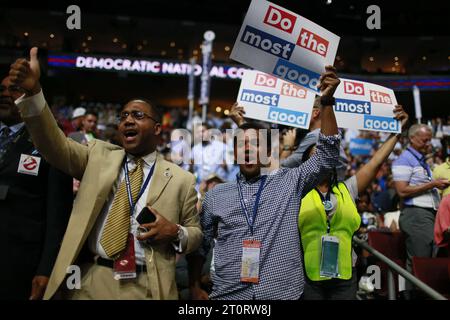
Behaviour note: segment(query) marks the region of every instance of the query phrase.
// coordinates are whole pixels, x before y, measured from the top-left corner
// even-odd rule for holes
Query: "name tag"
[[[260,251],[261,245],[260,241],[254,240],[244,240],[243,243],[242,257],[241,276],[241,282],[258,283],[259,281],[259,267]]]
[[[137,275],[136,270],[135,252],[134,243],[134,237],[131,233],[128,235],[127,246],[125,250],[114,262],[113,271],[115,280],[130,279],[136,278]]]
[[[19,173],[36,176],[38,175],[41,159],[40,157],[25,154],[21,154],[21,155],[17,172]]]

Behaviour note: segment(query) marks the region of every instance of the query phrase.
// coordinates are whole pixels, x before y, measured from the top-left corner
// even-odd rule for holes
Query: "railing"
[[[395,288],[394,271],[416,286],[426,294],[433,299],[438,300],[447,300],[444,296],[414,276],[406,270],[402,268],[396,263],[388,258],[384,255],[369,245],[364,241],[354,236],[353,241],[358,245],[366,250],[378,259],[385,263],[388,267],[388,273],[387,277],[388,285],[388,300],[396,300]]]

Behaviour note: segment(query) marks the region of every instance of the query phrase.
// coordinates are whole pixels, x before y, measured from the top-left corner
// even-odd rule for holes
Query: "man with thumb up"
[[[178,299],[175,278],[175,263],[176,253],[189,253],[198,247],[202,238],[196,206],[197,200],[194,175],[167,161],[157,153],[156,148],[161,129],[161,116],[155,105],[145,99],[133,99],[123,107],[117,120],[121,146],[94,139],[83,145],[67,138],[57,125],[46,102],[39,82],[40,70],[37,55],[37,47],[30,50],[30,60],[19,59],[10,67],[10,81],[26,93],[17,102],[25,123],[37,148],[50,163],[64,172],[81,181],[68,226],[43,299],[49,299],[60,289],[68,288],[64,293],[72,299]],[[82,248],[87,248],[91,256],[81,268],[80,290],[75,290],[64,281],[71,266],[77,264]]]

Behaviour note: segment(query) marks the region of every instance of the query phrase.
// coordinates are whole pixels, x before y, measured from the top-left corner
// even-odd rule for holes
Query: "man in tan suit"
[[[40,71],[36,47],[30,50],[30,61],[19,59],[11,67],[10,74],[12,83],[23,88],[27,93],[16,101],[28,129],[37,148],[51,164],[81,181],[79,189],[65,236],[43,299],[50,299],[59,289],[66,289],[67,268],[75,263],[84,244],[92,254],[91,262],[82,267],[81,290],[69,290],[69,297],[73,299],[178,299],[175,279],[175,254],[191,252],[197,248],[203,238],[196,209],[197,195],[194,188],[195,180],[193,175],[166,161],[155,150],[158,136],[161,131],[160,116],[154,106],[144,100],[134,100],[125,105],[119,116],[119,130],[123,148],[95,139],[85,146],[68,139],[58,127],[45,100],[39,81]],[[139,225],[135,217],[147,206],[155,214],[156,220],[152,223]],[[121,266],[128,265],[131,260],[135,260],[135,278],[129,269],[125,274],[120,272]],[[139,227],[145,227],[150,231],[138,233]]]

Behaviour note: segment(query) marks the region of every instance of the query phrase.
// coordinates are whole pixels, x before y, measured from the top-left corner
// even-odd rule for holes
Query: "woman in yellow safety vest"
[[[342,300],[355,299],[357,286],[356,275],[353,270],[354,260],[352,248],[352,236],[359,229],[361,220],[355,204],[355,200],[359,194],[366,189],[374,178],[379,168],[389,155],[398,141],[400,134],[391,134],[384,144],[378,149],[369,162],[362,167],[356,174],[343,182],[338,183],[335,172],[307,194],[302,200],[298,223],[304,255],[305,275],[305,286],[303,296],[304,300],[318,300],[325,299]],[[408,116],[401,106],[396,106],[394,110],[395,118],[401,121],[402,131],[406,125]],[[305,154],[307,158],[315,151],[315,147],[311,147]]]

